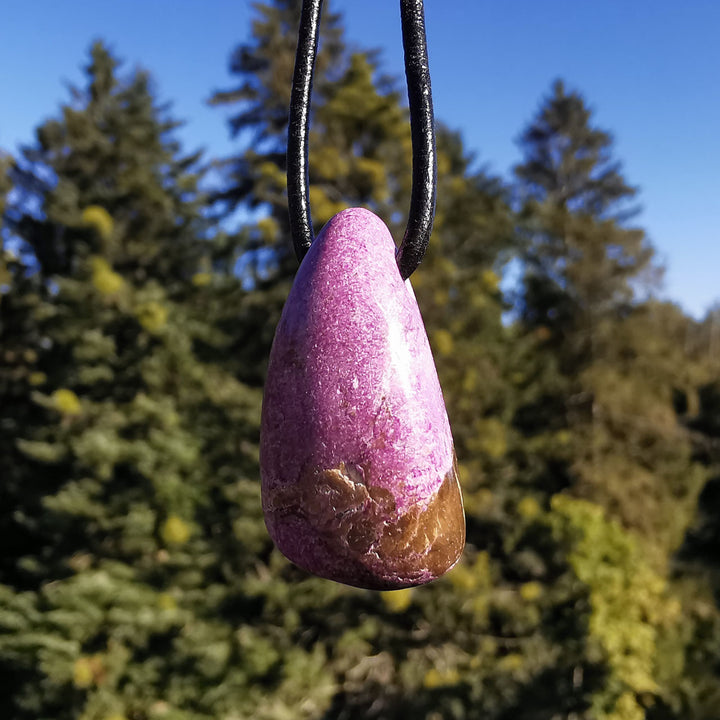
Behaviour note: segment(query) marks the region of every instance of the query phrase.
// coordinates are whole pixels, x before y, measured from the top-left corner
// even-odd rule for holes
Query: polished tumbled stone
[[[284,309],[272,348],[264,396],[260,450],[263,506],[268,531],[282,553],[299,566],[322,577],[363,588],[390,589],[422,584],[437,578],[456,563],[464,546],[465,522],[448,419],[427,336],[410,283],[402,281],[395,262],[395,246],[386,225],[370,211],[355,208],[337,214],[316,238],[302,263]]]

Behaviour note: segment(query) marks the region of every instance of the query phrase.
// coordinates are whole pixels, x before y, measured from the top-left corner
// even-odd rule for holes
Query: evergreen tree
[[[7,210],[11,229],[28,262],[14,273],[18,280],[3,297],[3,334],[14,330],[5,309],[25,307],[34,298],[22,280],[30,269],[37,293],[28,318],[40,341],[21,356],[33,365],[32,374],[20,367],[22,396],[3,382],[3,419],[9,400],[23,409],[13,413],[13,473],[2,485],[14,505],[8,520],[2,507],[2,530],[13,555],[3,560],[0,594],[0,659],[5,687],[0,704],[6,717],[109,718],[204,717],[242,700],[270,641],[259,640],[253,655],[224,674],[229,654],[245,640],[232,640],[233,587],[254,565],[255,551],[269,544],[262,530],[256,477],[259,393],[237,382],[224,369],[200,360],[198,349],[224,339],[195,309],[214,282],[203,261],[213,250],[199,211],[198,176],[169,133],[175,125],[155,103],[146,74],[118,77],[115,60],[101,44],[93,46],[86,89],[73,91],[72,104],[38,129],[38,143],[25,151],[17,175],[17,201]],[[35,336],[27,330],[17,333],[26,349]],[[205,697],[210,677],[216,685],[216,698]]]
[[[620,670],[611,648],[622,642],[622,627],[593,621],[600,604],[613,603],[613,593],[607,585],[598,586],[587,617],[585,663],[592,648],[607,642],[604,658],[606,679],[591,692],[593,708],[615,717],[643,717],[646,699],[654,694],[658,705],[672,697],[672,676],[683,663],[678,587],[667,582],[673,552],[681,541],[706,472],[694,459],[692,444],[677,406],[678,392],[690,398],[698,379],[697,367],[686,361],[684,339],[688,321],[675,309],[644,297],[658,275],[647,240],[640,229],[626,226],[628,200],[636,195],[613,159],[611,136],[592,125],[592,116],[580,94],[567,92],[560,81],[520,139],[525,161],[516,167],[517,195],[523,202],[519,218],[526,243],[519,329],[525,360],[518,378],[518,405],[513,425],[521,434],[519,449],[521,477],[537,491],[552,494],[551,518],[555,517],[558,504],[567,493],[592,501],[592,511],[612,523],[619,521],[645,560],[655,588],[666,588],[657,596],[655,610],[640,611],[647,625],[627,626],[627,638],[645,636],[648,646],[627,646],[627,658],[643,664],[645,680],[637,685],[638,674]],[[619,578],[626,572],[618,555],[605,571]],[[576,576],[583,581],[580,566],[574,566]],[[647,659],[655,653],[659,661],[648,664]],[[599,543],[597,551],[612,554]]]
[[[637,189],[627,184],[621,173],[621,165],[612,158],[612,138],[609,133],[591,125],[592,114],[581,95],[576,92],[567,93],[563,81],[555,80],[551,95],[545,101],[532,122],[524,131],[520,139],[520,145],[525,154],[524,162],[515,168],[515,174],[521,185],[521,196],[542,203],[546,202],[555,207],[565,207],[571,212],[602,218],[623,216],[617,207],[636,195]]]
[[[181,156],[172,132],[178,125],[153,98],[149,75],[140,71],[124,84],[117,77],[117,61],[98,43],[94,44],[86,71],[90,82],[85,89],[71,88],[71,101],[62,108],[62,117],[43,124],[37,131],[37,144],[25,149],[15,176],[24,201],[9,209],[9,218],[17,234],[27,243],[43,276],[74,273],[85,259],[80,250],[98,251],[102,245],[119,270],[138,283],[154,280],[162,284],[172,297],[176,286],[182,291],[198,267],[202,245],[195,241],[206,232],[199,211],[206,198],[197,190],[200,173],[198,166],[199,155]],[[42,213],[23,212],[25,208],[44,199],[46,204]],[[41,172],[51,167],[49,175]]]
[[[565,462],[558,464],[564,484],[601,503],[630,526],[647,533],[665,535],[664,556],[680,541],[687,515],[677,513],[678,500],[687,510],[699,487],[701,472],[692,466],[690,441],[679,423],[673,403],[673,389],[678,386],[677,370],[668,373],[665,356],[672,342],[661,322],[654,321],[660,306],[651,303],[646,309],[637,293],[652,268],[652,250],[640,229],[625,227],[618,218],[624,200],[634,195],[612,158],[609,134],[595,128],[582,97],[556,82],[553,92],[521,138],[526,161],[516,168],[520,195],[529,199],[522,211],[527,240],[521,321],[534,342],[534,360],[541,365],[517,420],[523,431],[544,433],[543,425],[572,434]],[[658,525],[652,530],[647,524],[649,517]]]
[[[581,362],[598,355],[604,337],[602,321],[623,311],[634,298],[646,272],[652,269],[652,250],[641,230],[625,227],[627,201],[636,195],[636,189],[628,185],[620,173],[620,165],[612,159],[612,138],[608,133],[593,126],[591,112],[577,92],[567,93],[562,81],[556,81],[552,92],[519,140],[525,161],[515,167],[519,197],[524,203],[522,210],[523,227],[528,239],[525,257],[523,320],[534,327],[545,326],[567,341],[571,329],[575,344],[565,349],[570,361]]]
[[[287,255],[284,241],[289,232],[285,183],[288,112],[300,14],[302,3],[298,0],[279,0],[257,5],[251,40],[238,46],[231,55],[230,72],[238,77],[239,85],[229,90],[216,92],[210,100],[211,104],[222,107],[230,105],[233,110],[230,120],[231,134],[242,142],[242,150],[238,155],[224,160],[221,165],[227,170],[224,188],[214,198],[230,212],[241,204],[250,209],[261,208],[268,214],[267,220],[251,231],[243,250],[272,246],[282,255]],[[326,94],[346,68],[348,60],[339,16],[329,7],[324,7],[313,95],[313,112],[325,104]]]

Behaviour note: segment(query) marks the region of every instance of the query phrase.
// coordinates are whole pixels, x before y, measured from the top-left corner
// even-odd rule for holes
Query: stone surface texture
[[[295,564],[319,576],[355,586],[377,589],[409,587],[433,580],[455,564],[464,546],[465,524],[449,423],[427,336],[410,283],[402,281],[395,262],[395,246],[386,225],[370,211],[356,208],[340,212],[325,226],[303,260],[279,322],[271,353],[263,405],[260,457],[263,505],[268,531],[279,549]]]

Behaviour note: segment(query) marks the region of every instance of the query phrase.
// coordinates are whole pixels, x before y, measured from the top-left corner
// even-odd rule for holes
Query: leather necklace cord
[[[400,0],[402,31],[412,137],[412,184],[410,208],[405,234],[396,254],[397,265],[404,281],[419,267],[427,248],[432,230],[436,200],[437,166],[433,109],[423,5],[423,0]],[[322,0],[303,0],[289,114],[287,158],[288,203],[292,240],[297,257],[300,263],[314,240],[309,201],[309,170],[308,163],[310,112],[313,73],[318,44]]]

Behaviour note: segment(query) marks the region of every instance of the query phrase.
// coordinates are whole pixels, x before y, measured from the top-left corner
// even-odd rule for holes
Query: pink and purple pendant
[[[410,283],[402,280],[396,264],[394,242],[384,223],[367,209],[353,208],[335,215],[313,242],[300,267],[278,325],[270,357],[263,404],[260,454],[263,508],[269,533],[281,552],[295,564],[319,576],[354,586],[383,590],[403,588],[429,582],[449,570],[458,561],[465,541],[465,521],[449,423],[427,336]]]

